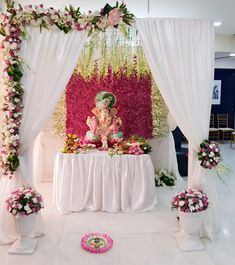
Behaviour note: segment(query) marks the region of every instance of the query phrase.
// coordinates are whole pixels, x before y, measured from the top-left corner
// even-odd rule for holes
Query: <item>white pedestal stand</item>
[[[199,233],[202,223],[202,219],[204,212],[195,212],[197,213],[183,212],[179,211],[180,224],[182,233],[181,234],[177,239],[177,241],[181,250],[186,251],[195,251],[204,249],[204,247],[201,242],[199,238]]]
[[[38,239],[34,238],[30,238],[29,236],[32,231],[33,230],[35,221],[36,213],[25,216],[20,216],[16,217],[16,230],[19,234],[19,238],[13,244],[10,248],[8,252],[10,254],[17,254],[26,255],[33,254],[37,245],[38,241]]]

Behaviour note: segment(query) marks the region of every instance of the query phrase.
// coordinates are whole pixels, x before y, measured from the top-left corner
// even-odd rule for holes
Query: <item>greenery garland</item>
[[[66,96],[65,92],[64,92],[59,100],[59,101],[56,106],[55,110],[53,114],[53,124],[54,134],[58,136],[65,136],[66,128]]]
[[[168,109],[161,95],[160,91],[157,86],[155,82],[153,80],[152,91],[152,110],[153,130],[153,136],[156,137],[162,137],[166,136],[169,132],[167,121]]]
[[[99,31],[105,31],[109,26],[118,27],[121,22],[130,26],[134,19],[134,15],[129,12],[123,2],[121,5],[117,2],[114,8],[107,3],[100,12],[91,12],[87,15],[82,15],[79,8],[75,8],[70,5],[63,10],[56,10],[53,8],[44,8],[43,5],[35,6],[29,5],[23,8],[20,4],[16,9],[13,1],[7,0],[7,14],[0,13],[0,33],[4,38],[1,44],[2,53],[5,67],[3,73],[3,82],[5,90],[3,101],[3,110],[5,115],[4,122],[4,127],[2,135],[1,166],[3,169],[3,175],[11,177],[19,165],[19,150],[20,144],[19,129],[21,122],[22,115],[24,87],[21,82],[23,75],[22,61],[19,53],[21,46],[22,39],[26,39],[27,35],[26,26],[37,26],[41,29],[59,29],[67,33],[72,30],[88,30],[90,34]]]

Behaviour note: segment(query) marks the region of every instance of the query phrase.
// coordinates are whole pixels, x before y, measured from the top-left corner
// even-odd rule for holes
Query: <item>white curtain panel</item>
[[[52,182],[53,180],[53,175],[54,163],[56,155],[58,151],[63,145],[64,141],[64,137],[59,137],[52,134],[52,132],[48,132],[42,131],[37,137],[37,138],[34,145],[33,156],[33,171],[34,183],[48,182]]]
[[[175,144],[172,132],[177,126],[170,113],[171,112],[168,113],[167,122],[169,130],[168,134],[164,137],[155,138],[151,139],[148,140],[150,144],[152,147],[152,151],[150,154],[151,158],[153,162],[154,168],[156,172],[162,169],[165,169],[170,173],[177,179],[181,181],[181,177],[178,170],[178,166],[175,147]]]
[[[208,138],[209,123],[211,104],[214,64],[214,27],[210,21],[185,19],[137,19],[136,23],[139,31],[144,51],[152,72],[153,76],[170,111],[174,120],[178,125],[189,142],[189,170],[188,174],[189,178],[188,183],[189,187],[203,189],[208,195],[211,205],[206,214],[205,223],[205,230],[206,235],[212,238],[219,227],[216,206],[215,172],[203,169],[197,159],[197,153],[201,142]]]
[[[22,43],[21,55],[24,61],[30,67],[25,69],[23,80],[25,90],[23,104],[23,117],[20,129],[21,148],[20,149],[20,166],[15,175],[11,180],[3,178],[0,183],[0,242],[5,243],[11,242],[15,233],[11,215],[7,213],[5,203],[6,199],[12,190],[20,186],[33,186],[32,155],[33,144],[34,140],[43,127],[48,118],[50,117],[57,102],[70,78],[78,59],[79,55],[87,37],[87,32],[83,31],[82,32],[72,31],[66,34],[59,30],[42,30],[41,33],[39,28],[29,27],[27,30],[30,36],[29,40]],[[35,234],[39,235],[42,231],[40,214],[35,229]]]

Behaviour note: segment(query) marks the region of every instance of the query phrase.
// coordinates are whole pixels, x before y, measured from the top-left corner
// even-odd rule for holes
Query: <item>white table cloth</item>
[[[83,211],[81,210],[93,211],[102,210],[100,211],[115,212],[121,210],[124,212],[138,212],[154,210],[157,202],[154,178],[154,170],[150,155],[115,155],[111,157],[107,152],[94,151],[87,154],[68,154],[58,153],[55,160],[54,169],[54,182],[53,186],[54,200],[58,209],[65,214],[70,212]]]

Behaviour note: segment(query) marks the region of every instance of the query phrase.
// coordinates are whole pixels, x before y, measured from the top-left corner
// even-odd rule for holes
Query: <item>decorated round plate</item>
[[[89,233],[85,235],[84,235],[81,240],[81,244],[82,248],[89,252],[94,253],[103,253],[109,250],[113,245],[113,241],[111,237],[106,234],[98,233]]]

